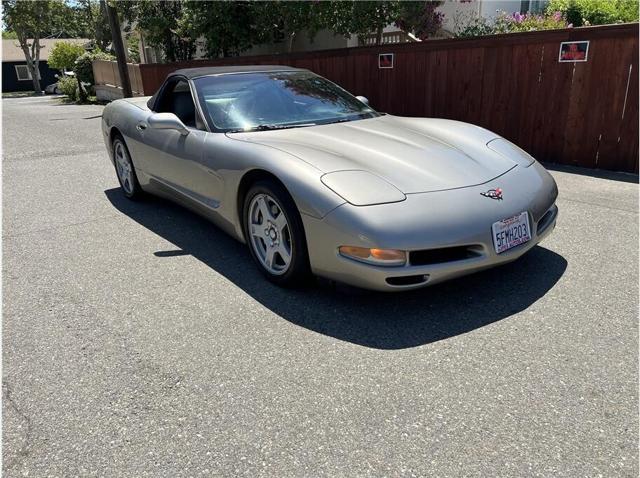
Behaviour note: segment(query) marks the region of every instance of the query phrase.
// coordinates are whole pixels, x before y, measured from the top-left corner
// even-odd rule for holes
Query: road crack
[[[3,380],[2,387],[3,398],[8,404],[26,424],[25,443],[16,451],[16,456],[9,459],[3,459],[3,473],[6,473],[18,465],[30,454],[32,442],[32,424],[31,420],[22,409],[18,406],[13,397],[13,391],[11,385],[5,380]],[[6,443],[2,443],[5,450],[6,450]]]

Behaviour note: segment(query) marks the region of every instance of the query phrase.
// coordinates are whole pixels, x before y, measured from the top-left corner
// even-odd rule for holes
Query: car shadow
[[[149,198],[139,202],[129,201],[118,188],[105,191],[106,196],[116,209],[148,229],[175,245],[177,249],[151,252],[159,261],[188,253],[231,281],[259,302],[279,316],[301,327],[342,340],[363,346],[379,349],[401,349],[419,346],[459,335],[509,317],[527,308],[552,288],[564,273],[567,263],[563,257],[545,248],[538,246],[514,263],[428,288],[400,293],[378,293],[341,286],[335,287],[328,281],[321,281],[316,285],[294,290],[282,289],[264,279],[254,264],[247,248],[224,233],[208,221],[181,207],[163,199]]]
[[[546,170],[575,174],[601,179],[606,179],[635,184],[638,184],[639,180],[639,176],[633,173],[609,171],[607,170],[597,169],[554,163],[550,163],[544,162],[543,164]]]

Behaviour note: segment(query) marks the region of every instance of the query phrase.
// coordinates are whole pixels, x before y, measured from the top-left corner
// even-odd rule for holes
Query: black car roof
[[[182,76],[191,79],[211,75],[230,74],[237,73],[258,72],[281,71],[305,71],[302,69],[280,65],[240,65],[238,66],[227,66],[207,67],[180,69],[169,74],[168,77],[173,76]]]

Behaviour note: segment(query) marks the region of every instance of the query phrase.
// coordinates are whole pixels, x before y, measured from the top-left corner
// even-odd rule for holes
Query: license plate
[[[504,252],[512,248],[527,242],[531,239],[528,214],[527,212],[523,212],[515,216],[496,222],[492,225],[493,239],[495,250],[497,254]]]

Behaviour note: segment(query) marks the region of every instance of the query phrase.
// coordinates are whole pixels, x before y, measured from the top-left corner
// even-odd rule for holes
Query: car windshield
[[[194,80],[199,100],[210,124],[216,130],[226,132],[234,132],[289,128],[356,120],[380,116],[376,112],[344,90],[327,80],[310,72],[302,71],[282,71],[278,72],[248,73],[201,77]]]

